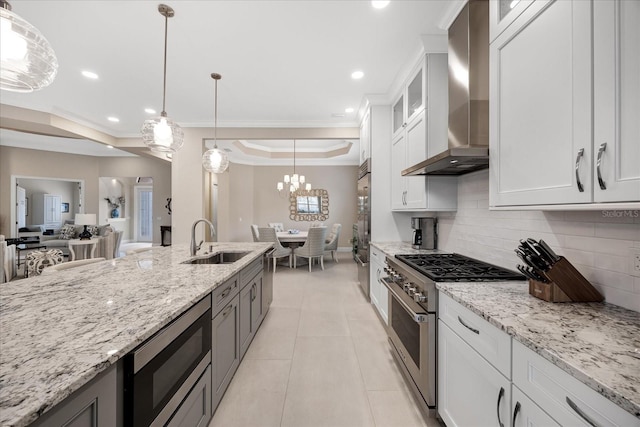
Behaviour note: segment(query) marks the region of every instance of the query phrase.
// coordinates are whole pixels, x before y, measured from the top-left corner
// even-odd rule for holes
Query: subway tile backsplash
[[[439,248],[446,251],[460,253],[515,270],[515,266],[520,262],[513,251],[521,239],[529,237],[545,240],[559,254],[565,257],[604,295],[607,302],[640,312],[640,278],[632,276],[629,247],[640,248],[640,212],[604,211],[489,211],[489,185],[488,170],[458,177],[458,212],[439,214]]]

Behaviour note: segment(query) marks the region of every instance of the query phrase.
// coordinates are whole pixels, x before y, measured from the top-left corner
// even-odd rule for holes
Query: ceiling
[[[392,1],[386,9],[374,9],[369,1],[358,0],[288,1],[207,1],[167,0],[167,4],[175,10],[175,16],[168,21],[167,91],[166,108],[169,117],[184,127],[212,127],[214,114],[214,83],[209,74],[213,72],[223,74],[218,86],[218,127],[358,127],[358,111],[366,95],[391,96],[392,84],[417,57],[422,47],[421,35],[446,35],[444,22],[461,1],[435,0]],[[144,108],[162,109],[164,18],[156,9],[160,1],[53,1],[13,0],[13,11],[34,25],[52,44],[60,64],[57,77],[50,86],[30,94],[1,91],[0,103],[55,114],[119,138],[139,137],[141,124],[149,117]],[[98,73],[98,80],[90,80],[80,75],[83,69]],[[355,69],[365,72],[361,80],[353,80],[350,75]],[[109,115],[120,119],[116,124],[107,120]],[[318,148],[328,143],[317,140]]]

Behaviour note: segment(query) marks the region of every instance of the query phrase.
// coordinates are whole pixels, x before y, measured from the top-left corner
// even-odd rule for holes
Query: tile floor
[[[296,270],[278,266],[274,281],[274,300],[269,312],[250,347],[208,427],[287,426],[295,427],[314,426],[390,426],[407,427],[418,426],[439,427],[438,420],[423,418],[389,352],[386,334],[371,305],[365,299],[358,286],[356,266],[348,253],[340,253],[340,263],[325,261],[325,271],[321,271],[319,266],[314,266],[312,274],[302,265]]]

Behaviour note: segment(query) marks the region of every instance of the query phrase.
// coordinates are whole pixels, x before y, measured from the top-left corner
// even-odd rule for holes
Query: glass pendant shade
[[[11,11],[10,3],[0,0],[0,89],[17,92],[32,92],[44,88],[53,82],[57,73],[58,62],[52,47],[44,36],[32,25]]]
[[[182,128],[166,116],[160,116],[145,121],[141,129],[143,142],[154,152],[174,153],[183,147],[184,139],[184,134]]]
[[[203,154],[202,161],[204,169],[210,172],[215,173],[221,173],[227,170],[229,165],[229,161],[228,157],[225,152],[217,148],[212,149],[208,150]]]

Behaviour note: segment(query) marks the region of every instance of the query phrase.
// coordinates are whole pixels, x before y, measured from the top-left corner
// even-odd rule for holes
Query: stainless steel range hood
[[[449,115],[448,122],[448,150],[401,171],[403,176],[422,175],[460,175],[489,167],[489,2],[485,0],[470,0],[464,7],[449,29],[448,70]]]

